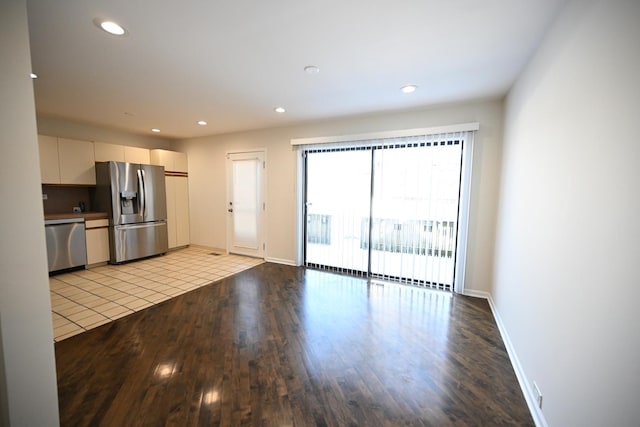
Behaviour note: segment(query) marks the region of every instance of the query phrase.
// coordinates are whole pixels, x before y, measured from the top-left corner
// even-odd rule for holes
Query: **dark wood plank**
[[[352,426],[534,425],[486,300],[392,284],[380,285],[362,279],[288,266],[267,263],[56,344],[61,425],[66,426],[204,426],[215,425],[288,426]]]

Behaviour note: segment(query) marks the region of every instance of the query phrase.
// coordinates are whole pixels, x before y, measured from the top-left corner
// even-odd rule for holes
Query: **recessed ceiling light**
[[[313,65],[309,65],[305,67],[304,66],[304,71],[308,74],[315,74],[319,73],[320,70],[317,66]]]
[[[159,133],[160,131],[160,129],[156,128],[152,128],[151,131],[155,133]]]
[[[207,125],[207,122],[203,120],[201,120],[197,122],[197,124],[203,126]]]
[[[412,93],[416,91],[417,87],[416,85],[406,85],[401,88],[401,91],[404,93]]]
[[[95,18],[94,22],[98,27],[107,32],[113,35],[121,36],[126,34],[126,30],[118,24],[112,21]]]
[[[33,73],[31,73],[30,76],[32,79],[36,79],[38,78],[37,74]]]
[[[278,113],[282,113],[286,112],[285,108],[281,107],[278,107],[274,108],[274,111]]]

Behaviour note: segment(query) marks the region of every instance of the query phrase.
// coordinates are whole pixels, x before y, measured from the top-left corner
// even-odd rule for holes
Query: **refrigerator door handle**
[[[138,169],[137,171],[139,187],[139,195],[140,193],[139,201],[140,205],[139,206],[139,210],[142,217],[144,218],[146,214],[146,192],[144,176],[144,170]]]
[[[158,222],[147,223],[131,224],[119,225],[114,227],[115,230],[126,230],[147,229],[159,227],[166,227],[166,221],[156,221]]]

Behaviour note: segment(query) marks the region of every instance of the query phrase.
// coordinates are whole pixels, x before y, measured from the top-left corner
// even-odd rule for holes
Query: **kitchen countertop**
[[[49,214],[45,214],[44,219],[47,220],[52,220],[74,218],[84,218],[85,222],[87,220],[108,219],[108,214],[105,212],[84,212],[80,213],[69,213]]]

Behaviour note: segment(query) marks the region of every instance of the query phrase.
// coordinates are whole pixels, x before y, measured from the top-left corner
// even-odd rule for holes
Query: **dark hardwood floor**
[[[240,426],[451,426],[534,425],[486,300],[392,284],[379,285],[362,279],[288,266],[267,263],[55,344],[56,351],[61,425],[66,426]]]

